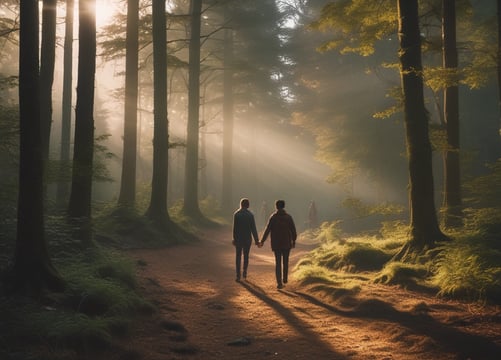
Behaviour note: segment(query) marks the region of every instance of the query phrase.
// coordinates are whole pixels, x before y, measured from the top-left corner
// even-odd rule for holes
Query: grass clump
[[[305,257],[310,263],[333,270],[344,270],[350,272],[370,271],[380,269],[391,258],[392,253],[386,249],[381,247],[385,243],[380,243],[377,238],[371,237],[361,237],[357,238],[351,238],[341,242],[336,242],[332,241],[324,242],[317,248]]]
[[[299,261],[294,269],[294,277],[303,285],[309,286],[312,290],[321,292],[335,298],[353,295],[360,291],[364,283],[371,281],[373,276],[369,273],[380,270],[391,258],[394,252],[394,244],[372,236],[354,237],[342,240],[336,236],[336,240],[322,241],[319,246],[310,252]],[[333,228],[325,224],[323,229],[330,232]]]
[[[499,258],[501,258],[501,251],[490,248],[480,239],[468,236],[464,238],[455,240],[454,242],[443,248],[436,261],[436,271],[431,279],[432,283],[438,287],[440,295],[471,300],[492,300],[497,303],[501,303],[501,267],[499,264]]]
[[[314,228],[308,229],[298,235],[298,242],[304,244],[316,244],[331,243],[337,241],[342,241],[342,232],[340,228],[341,221],[334,221],[330,222],[323,222],[318,228]]]
[[[134,248],[152,248],[163,247],[179,243],[182,239],[172,234],[167,233],[165,229],[157,226],[143,214],[136,209],[128,207],[118,207],[114,204],[103,204],[99,210],[95,220],[95,226],[97,230],[96,241],[103,245],[121,249]],[[171,228],[176,228],[173,224]]]
[[[374,281],[377,283],[381,283],[389,285],[401,285],[405,287],[416,287],[419,283],[424,285],[423,281],[429,273],[428,269],[425,265],[404,263],[400,262],[388,262],[383,268],[376,277]]]
[[[431,291],[440,296],[465,300],[478,301],[501,304],[501,243],[498,238],[501,228],[501,210],[497,208],[465,209],[464,227],[447,233],[451,241],[440,243],[440,247],[436,247],[420,254],[415,263],[392,261],[392,257],[408,239],[408,226],[400,222],[391,222],[383,223],[378,236],[363,236],[319,242],[318,246],[299,261],[294,271],[303,284],[321,284],[328,287],[349,288],[355,274],[367,276],[365,280],[360,277],[358,286],[363,286],[363,282],[373,282],[382,284],[395,285],[416,290]],[[323,230],[329,229],[329,225],[324,225]]]
[[[333,298],[338,298],[342,296],[355,294],[361,290],[360,281],[351,281],[339,273],[337,273],[321,266],[302,263],[297,265],[294,274],[295,279],[305,286],[309,286],[314,291],[321,292]]]
[[[62,270],[69,285],[67,292],[70,300],[70,304],[75,311],[81,312],[89,315],[108,316],[131,314],[148,311],[149,304],[137,294],[136,289],[135,266],[131,260],[117,253],[100,250],[70,263],[62,264]]]
[[[0,339],[13,350],[21,346],[37,346],[44,345],[54,348],[69,348],[83,352],[95,351],[99,349],[106,349],[111,343],[112,337],[110,333],[111,325],[111,320],[103,318],[92,318],[86,315],[45,306],[41,306],[22,298],[12,298],[1,303],[0,310],[5,326],[3,331],[0,331]]]
[[[497,207],[469,208],[464,211],[464,226],[451,236],[454,240],[447,243],[442,246],[438,255],[434,261],[434,269],[431,283],[439,288],[439,295],[460,299],[486,301],[501,304],[501,264],[499,260],[501,256],[501,243],[499,239],[501,228],[501,209]]]
[[[60,242],[57,248],[58,252],[54,262],[57,268],[66,281],[67,287],[64,293],[45,293],[36,299],[11,295],[0,297],[0,317],[2,321],[0,328],[0,344],[6,344],[6,353],[21,353],[29,357],[34,354],[39,357],[41,349],[48,353],[66,351],[77,354],[87,354],[108,349],[112,343],[114,337],[127,335],[136,316],[152,314],[155,310],[153,306],[143,299],[137,291],[137,285],[135,275],[135,267],[131,260],[117,252],[97,247],[89,250],[77,252],[71,250],[68,245],[65,250]]]

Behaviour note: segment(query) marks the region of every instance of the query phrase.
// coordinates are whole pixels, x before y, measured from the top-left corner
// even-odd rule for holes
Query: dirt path
[[[425,295],[382,286],[367,286],[358,298],[336,303],[309,293],[292,279],[284,289],[278,290],[274,280],[274,263],[268,241],[262,249],[252,246],[248,278],[246,282],[235,282],[234,269],[234,251],[230,243],[230,232],[218,230],[205,233],[199,243],[158,250],[136,250],[129,253],[143,265],[139,273],[144,294],[161,309],[159,317],[143,324],[137,330],[129,344],[128,358],[159,359],[416,359],[501,359],[501,316],[498,309],[444,301]],[[299,244],[291,255],[291,268],[308,248]]]

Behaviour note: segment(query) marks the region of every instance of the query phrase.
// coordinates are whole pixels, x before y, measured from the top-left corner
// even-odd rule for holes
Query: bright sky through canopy
[[[109,24],[112,20],[113,16],[117,14],[118,11],[117,6],[114,1],[106,0],[96,0],[96,24],[98,29],[104,26]]]

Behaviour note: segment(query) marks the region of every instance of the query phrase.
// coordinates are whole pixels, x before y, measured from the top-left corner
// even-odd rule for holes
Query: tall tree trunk
[[[40,104],[39,71],[39,12],[37,0],[23,0],[20,4],[19,104],[20,118],[20,154],[17,235],[13,272],[14,276],[13,285],[17,290],[27,293],[35,293],[44,288],[51,290],[60,290],[63,286],[62,281],[52,264],[49,257],[44,231],[43,188],[43,163]]]
[[[153,20],[153,49],[154,71],[154,128],[153,151],[153,164],[152,187],[150,204],[146,214],[150,219],[160,225],[168,224],[169,220],[169,216],[167,208],[168,166],[168,124],[167,101],[167,51],[166,44],[167,40],[166,31],[166,9],[164,0],[153,0],[152,4]]]
[[[225,4],[225,22],[224,45],[224,58],[223,111],[223,150],[222,173],[222,208],[225,213],[230,213],[234,207],[232,196],[233,190],[232,168],[233,150],[233,125],[234,121],[233,114],[234,101],[233,96],[233,30],[230,24],[229,4]]]
[[[432,167],[432,151],[428,131],[428,118],[424,103],[421,56],[421,43],[418,19],[418,0],[397,0],[398,8],[400,51],[399,49],[400,71],[404,102],[405,121],[410,188],[410,239],[394,258],[400,260],[411,260],[419,253],[435,246],[436,241],[444,239],[444,236],[439,228],[434,201],[434,189]]]
[[[52,91],[54,76],[55,59],[56,35],[57,0],[43,0],[42,17],[42,30],[41,53],[40,76],[40,105],[42,129],[42,152],[44,160],[48,161],[49,157],[50,137],[53,110],[52,105]]]
[[[200,149],[200,178],[199,183],[200,195],[202,199],[206,199],[208,195],[207,180],[207,150],[207,127],[205,111],[206,110],[205,101],[207,98],[207,83],[205,83],[203,87],[203,93],[200,98],[203,99],[202,106],[201,120]]]
[[[68,173],[70,161],[71,122],[72,112],[73,54],[73,38],[74,16],[74,0],[66,0],[66,7],[65,30],[63,70],[64,74],[63,79],[62,110],[61,133],[60,159],[59,176],[57,190],[56,201],[59,207],[63,207],[67,200],[69,189],[69,184]]]
[[[79,0],[79,51],[77,97],[75,127],[72,185],[68,211],[70,218],[78,220],[80,227],[80,235],[84,243],[88,245],[92,241],[91,228],[91,214],[93,167],[94,129],[94,119],[93,115],[94,101],[94,92],[96,61],[96,33],[95,0]]]
[[[498,100],[500,115],[499,123],[498,128],[501,135],[501,0],[497,0],[497,64],[498,96]]]
[[[459,105],[458,84],[445,87],[444,94],[444,116],[446,124],[447,134],[447,145],[445,161],[445,197],[444,201],[446,210],[445,219],[445,226],[450,227],[456,227],[461,225],[462,221],[460,167],[460,144]],[[446,70],[457,72],[458,58],[456,42],[456,17],[455,0],[443,0],[442,30],[443,36],[443,65]]]
[[[126,47],[126,63],[125,86],[124,125],[123,152],[122,166],[121,187],[118,202],[120,206],[129,206],[133,207],[135,202],[136,180],[137,137],[138,79],[138,44],[139,0],[128,0],[127,5],[127,24]]]
[[[188,113],[187,135],[186,150],[185,180],[184,199],[184,212],[187,216],[194,217],[201,217],[198,201],[198,170],[199,148],[199,122],[200,92],[200,50],[201,16],[202,0],[191,0],[191,32],[189,50],[189,70]]]

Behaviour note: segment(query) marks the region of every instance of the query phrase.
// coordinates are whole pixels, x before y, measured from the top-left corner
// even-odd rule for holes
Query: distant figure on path
[[[263,201],[262,204],[260,214],[260,223],[264,225],[267,221],[269,217],[269,210],[268,205],[266,201]]]
[[[317,209],[314,201],[312,200],[310,204],[308,216],[309,226],[310,229],[313,228],[317,227],[318,223],[317,214]]]
[[[297,236],[296,228],[292,216],[285,211],[285,200],[277,200],[275,204],[276,210],[270,217],[264,233],[258,246],[262,247],[269,234],[271,234],[271,248],[275,256],[275,272],[277,284],[277,288],[280,289],[288,282],[288,267],[290,250],[295,247],[295,243]]]
[[[233,240],[232,242],[236,250],[236,281],[240,281],[241,277],[241,265],[242,253],[243,255],[243,278],[246,279],[249,260],[249,254],[253,236],[256,246],[259,240],[254,216],[251,211],[248,210],[250,203],[248,198],[242,198],[240,202],[240,208],[233,214]]]

